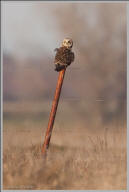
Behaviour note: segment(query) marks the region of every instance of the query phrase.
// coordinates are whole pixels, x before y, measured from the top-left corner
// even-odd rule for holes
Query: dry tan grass
[[[109,129],[108,132],[104,131],[98,132],[98,135],[83,129],[79,132],[77,128],[74,129],[74,132],[70,131],[58,131],[54,130],[51,143],[46,162],[42,157],[41,152],[42,135],[42,129],[39,125],[39,128],[30,127],[26,130],[21,128],[18,132],[16,124],[14,124],[14,127],[10,128],[10,123],[6,122],[5,124],[6,130],[4,133],[4,140],[3,169],[3,183],[4,189],[84,189],[82,190],[91,189],[107,190],[126,189],[126,129],[121,129],[117,130],[113,129]],[[29,121],[27,125],[28,128]]]

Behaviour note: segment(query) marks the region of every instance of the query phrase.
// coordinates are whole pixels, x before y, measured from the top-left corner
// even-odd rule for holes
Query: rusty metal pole
[[[49,118],[48,126],[46,132],[45,138],[42,148],[42,154],[46,154],[47,150],[49,147],[49,145],[52,133],[54,122],[56,114],[57,109],[60,96],[62,86],[65,73],[66,69],[64,69],[60,71],[59,74],[57,84],[54,98],[52,104],[52,106]]]

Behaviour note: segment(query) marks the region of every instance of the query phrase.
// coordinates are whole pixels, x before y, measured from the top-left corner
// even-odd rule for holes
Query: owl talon
[[[62,71],[61,70],[66,68],[66,66],[58,64],[56,64],[55,67],[55,71],[60,72],[58,71]]]

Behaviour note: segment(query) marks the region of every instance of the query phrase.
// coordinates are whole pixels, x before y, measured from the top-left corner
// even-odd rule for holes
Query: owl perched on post
[[[55,64],[55,71],[59,72],[60,71],[63,69],[67,68],[67,66],[69,66],[74,60],[74,53],[70,50],[72,50],[73,43],[72,39],[68,38],[65,38],[62,43],[62,46],[60,48],[56,48],[55,50],[56,52],[54,64]]]

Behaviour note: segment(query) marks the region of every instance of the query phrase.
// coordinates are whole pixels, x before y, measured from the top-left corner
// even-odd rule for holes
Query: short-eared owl
[[[55,64],[55,70],[59,72],[60,71],[63,69],[64,69],[74,61],[74,53],[70,50],[72,50],[73,43],[72,39],[68,38],[65,38],[62,43],[62,46],[60,48],[56,48],[55,50],[56,52],[54,64]]]

